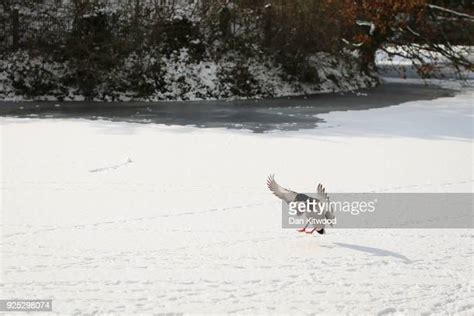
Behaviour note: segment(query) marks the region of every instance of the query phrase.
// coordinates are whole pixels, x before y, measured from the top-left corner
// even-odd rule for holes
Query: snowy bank
[[[140,55],[132,54],[122,61],[117,67],[101,75],[105,79],[95,90],[93,101],[149,101],[172,100],[206,100],[260,98],[300,95],[339,91],[350,91],[374,86],[378,81],[373,77],[361,73],[355,61],[339,60],[322,52],[310,59],[310,66],[315,78],[312,82],[304,82],[287,74],[282,67],[271,58],[262,54],[249,59],[237,53],[229,54],[218,60],[207,59],[195,60],[189,53],[188,49],[184,48],[167,57],[152,53]],[[31,57],[25,52],[19,52],[0,61],[0,100],[9,101],[32,100],[41,101],[82,101],[86,98],[79,87],[71,83],[74,66],[68,62],[60,63],[41,57]]]

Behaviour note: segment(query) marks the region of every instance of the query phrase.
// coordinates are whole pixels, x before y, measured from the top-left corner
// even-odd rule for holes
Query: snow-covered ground
[[[329,192],[473,192],[473,90],[464,89],[456,97],[406,103],[399,106],[361,111],[333,112],[320,116],[327,121],[318,129],[293,132],[282,131],[259,134],[244,131],[68,119],[29,119],[1,118],[2,253],[0,298],[52,298],[55,313],[139,313],[166,312],[366,314],[415,313],[453,313],[470,315],[474,314],[473,275],[473,230],[395,230],[329,229],[327,235],[309,236],[281,228],[281,204],[265,187],[265,178],[272,172],[283,185],[304,192],[314,191],[318,182],[324,183]]]

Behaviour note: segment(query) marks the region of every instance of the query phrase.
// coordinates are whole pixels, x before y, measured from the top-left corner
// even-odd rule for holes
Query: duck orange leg
[[[297,230],[299,232],[305,232],[307,227],[308,227],[309,223],[305,223],[307,224],[302,228]]]

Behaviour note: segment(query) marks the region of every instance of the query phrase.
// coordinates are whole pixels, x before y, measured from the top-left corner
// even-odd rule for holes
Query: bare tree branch
[[[451,14],[474,21],[474,16],[464,13],[449,9],[435,5],[431,4],[428,4],[428,7],[432,9],[445,12]]]

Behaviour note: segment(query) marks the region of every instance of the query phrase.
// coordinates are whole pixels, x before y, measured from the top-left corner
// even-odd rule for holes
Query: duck
[[[315,197],[314,197],[287,189],[281,186],[277,183],[273,174],[270,174],[267,179],[267,186],[274,195],[289,205],[296,203],[305,203],[306,206],[310,205],[315,206],[317,210],[313,208],[308,211],[303,212],[297,211],[296,215],[301,216],[302,214],[306,218],[304,226],[296,231],[303,233],[312,234],[316,232],[322,235],[326,233],[324,223],[321,223],[322,218],[333,221],[335,220],[334,210],[330,208],[329,197],[324,186],[320,183],[318,184]],[[326,202],[326,207],[321,208],[320,206]],[[306,229],[312,224],[312,229],[308,230]],[[319,223],[314,222],[319,220]]]

